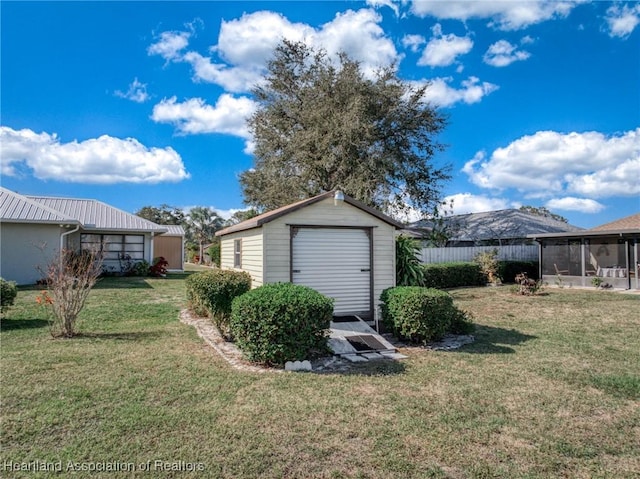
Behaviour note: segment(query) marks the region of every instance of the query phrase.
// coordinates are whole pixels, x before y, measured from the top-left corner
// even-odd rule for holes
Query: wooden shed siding
[[[221,269],[239,269],[234,267],[234,240],[238,239],[242,239],[242,265],[241,270],[249,272],[252,277],[252,287],[257,287],[263,285],[263,258],[264,254],[263,247],[263,232],[261,228],[256,228],[226,235],[221,239]]]
[[[153,238],[153,245],[154,247],[153,256],[158,257],[162,256],[167,260],[168,264],[167,268],[170,270],[183,270],[183,259],[184,255],[183,248],[183,238],[176,236],[157,236]]]
[[[344,203],[335,206],[332,197],[289,214],[263,225],[266,256],[264,260],[264,280],[268,283],[281,281],[286,282],[290,281],[290,224],[328,226],[352,226],[373,227],[374,290],[373,294],[376,313],[379,296],[384,289],[395,285],[395,248],[394,239],[395,231],[394,227],[351,205]]]

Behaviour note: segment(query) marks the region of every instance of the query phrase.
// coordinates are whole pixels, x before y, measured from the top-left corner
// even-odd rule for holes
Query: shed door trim
[[[292,284],[294,271],[293,265],[294,239],[300,229],[333,229],[360,230],[364,231],[368,238],[369,242],[369,292],[368,311],[365,319],[373,319],[374,292],[375,288],[374,279],[374,256],[373,229],[377,226],[354,226],[332,225],[290,225],[289,260],[289,279]]]

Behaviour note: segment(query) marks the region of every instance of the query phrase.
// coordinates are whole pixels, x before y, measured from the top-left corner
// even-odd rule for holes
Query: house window
[[[237,239],[235,240],[234,241],[234,268],[241,268],[242,266],[242,241],[241,239]]]
[[[102,252],[103,256],[103,260],[117,260],[122,259],[127,256],[133,260],[144,260],[144,235],[104,234],[81,234],[81,249]]]

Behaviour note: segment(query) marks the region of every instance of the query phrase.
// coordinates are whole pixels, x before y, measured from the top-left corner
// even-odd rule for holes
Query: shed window
[[[241,239],[237,239],[235,240],[234,241],[234,268],[241,268],[242,266],[242,241]]]

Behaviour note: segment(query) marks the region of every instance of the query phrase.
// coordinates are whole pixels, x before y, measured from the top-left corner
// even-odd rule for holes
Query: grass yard
[[[402,351],[411,357],[399,363],[388,361],[373,363],[350,374],[252,373],[235,370],[176,318],[184,303],[184,276],[174,275],[168,279],[106,278],[92,293],[82,316],[82,336],[69,340],[51,340],[43,312],[35,303],[36,290],[21,290],[16,305],[1,322],[2,411],[0,477],[69,477],[122,477],[303,478],[307,477],[400,478],[632,478],[640,475],[640,296],[569,289],[550,289],[541,297],[512,296],[508,287],[452,290],[457,305],[473,313],[479,326],[475,343],[453,352],[431,352],[412,347]],[[30,471],[9,470],[24,463],[29,463]],[[131,470],[99,472],[110,467]],[[62,473],[42,469],[59,467]]]

